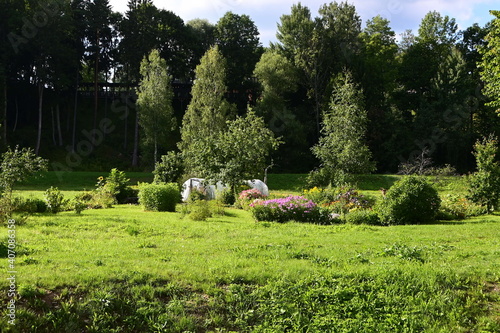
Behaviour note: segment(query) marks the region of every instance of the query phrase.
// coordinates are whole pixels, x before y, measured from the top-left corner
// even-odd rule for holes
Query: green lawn
[[[295,223],[256,223],[247,211],[227,209],[226,215],[212,218],[204,222],[194,222],[178,213],[162,213],[144,212],[139,206],[119,205],[112,209],[84,211],[80,216],[68,211],[57,215],[42,214],[32,217],[17,229],[16,280],[20,298],[17,302],[16,327],[9,325],[5,314],[0,320],[1,332],[311,332],[500,332],[500,217],[495,215],[484,216],[464,221],[441,222],[429,225],[379,227],[362,225],[340,225],[324,226]],[[279,193],[298,192],[302,176],[295,176],[293,183],[286,181],[287,176],[271,175],[268,185]],[[367,177],[359,184],[365,191],[374,191],[392,181],[394,176]],[[460,190],[454,179],[437,184],[442,192]],[[95,174],[85,174],[85,179],[76,180],[79,186],[94,183]],[[1,265],[7,269],[6,249],[4,245]],[[1,279],[0,289],[8,291],[8,280]],[[8,301],[6,293],[1,293],[4,304]],[[6,245],[7,233],[6,227],[3,239]],[[30,191],[41,189],[27,186]],[[77,189],[69,185],[65,189]]]

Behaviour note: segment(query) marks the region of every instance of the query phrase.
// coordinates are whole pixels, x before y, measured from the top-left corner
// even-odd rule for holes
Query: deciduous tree
[[[217,23],[215,27],[215,41],[227,62],[227,84],[230,89],[241,89],[247,86],[256,64],[259,60],[261,53],[261,45],[259,39],[259,33],[255,24],[248,15],[238,15],[228,11]]]
[[[500,113],[500,57],[498,56],[500,53],[500,11],[493,10],[489,12],[495,17],[491,24],[490,30],[486,37],[487,44],[479,49],[479,50],[483,57],[479,65],[481,72],[481,77],[485,84],[482,92],[490,99],[489,105],[493,107]]]
[[[198,161],[198,155],[201,150],[213,148],[213,139],[228,127],[226,122],[231,116],[234,111],[234,106],[227,102],[224,95],[227,91],[226,80],[226,61],[219,50],[218,45],[208,50],[201,60],[195,71],[196,78],[192,88],[192,98],[183,119],[181,131],[181,140],[179,147],[183,154],[188,173],[203,175],[204,171],[204,167],[202,162]]]
[[[498,139],[491,135],[488,137],[477,141],[474,147],[474,153],[476,160],[477,171],[469,177],[469,189],[468,198],[474,202],[483,205],[487,207],[488,211],[493,211],[497,206],[500,199],[500,166],[496,158],[498,151]]]
[[[205,156],[206,177],[211,180],[228,184],[233,191],[237,191],[237,187],[243,180],[258,178],[263,175],[265,167],[269,162],[269,157],[272,152],[278,148],[280,141],[276,139],[272,131],[266,127],[263,118],[257,116],[254,111],[249,110],[245,116],[238,117],[232,121],[228,121],[228,128],[216,138],[213,152],[206,152],[200,151],[199,153]]]
[[[142,77],[137,91],[138,95],[137,103],[139,114],[139,123],[143,130],[143,142],[146,147],[153,147],[153,165],[157,162],[158,146],[164,145],[166,138],[173,128],[175,124],[175,119],[172,105],[173,93],[171,85],[171,80],[165,60],[161,58],[158,50],[153,50],[148,57],[143,59],[140,70]]]
[[[291,14],[282,16],[278,25],[277,39],[279,43],[274,46],[296,66],[302,73],[301,81],[308,92],[308,96],[312,102],[315,115],[318,135],[320,130],[321,111],[328,98],[328,94],[330,79],[334,73],[338,73],[345,68],[354,70],[359,48],[358,36],[361,31],[361,21],[354,6],[345,2],[339,3],[334,2],[320,7],[318,18],[312,19],[310,9],[300,4],[292,5]]]

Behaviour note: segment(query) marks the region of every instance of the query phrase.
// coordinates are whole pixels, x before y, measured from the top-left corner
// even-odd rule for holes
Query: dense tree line
[[[125,14],[113,12],[108,0],[53,0],[46,2],[31,0],[0,0],[0,93],[1,145],[33,146],[36,153],[57,162],[58,169],[109,168],[108,162],[125,169],[133,166],[151,167],[159,156],[173,150],[184,150],[196,158],[191,141],[203,144],[202,138],[224,126],[225,118],[244,119],[251,108],[251,117],[263,117],[266,125],[283,143],[273,155],[274,170],[304,172],[326,165],[344,163],[347,172],[362,172],[360,165],[383,172],[396,172],[399,164],[415,158],[425,150],[437,165],[450,164],[465,173],[475,167],[471,148],[478,137],[498,132],[500,125],[496,113],[498,97],[494,74],[497,68],[498,18],[483,27],[476,24],[460,32],[454,19],[431,11],[422,20],[417,33],[407,31],[398,42],[388,20],[377,15],[363,24],[354,6],[346,2],[324,4],[315,16],[307,6],[297,3],[277,23],[277,42],[265,48],[261,45],[257,28],[250,17],[227,12],[215,25],[202,19],[185,22],[173,12],[157,8],[151,0],[130,0]],[[196,68],[204,55],[222,66],[217,72],[225,77],[225,82],[197,80]],[[160,95],[171,101],[166,117],[160,113],[153,97]],[[213,102],[194,96],[199,91],[208,91],[214,85]],[[169,85],[148,96],[143,87],[157,86]],[[151,72],[156,67],[161,77],[148,76],[148,65]],[[343,156],[333,156],[328,152],[341,150]],[[359,165],[351,160],[359,157]],[[155,50],[154,58],[147,58]]]

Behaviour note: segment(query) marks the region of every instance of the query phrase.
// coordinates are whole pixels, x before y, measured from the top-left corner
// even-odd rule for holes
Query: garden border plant
[[[289,197],[275,199],[263,200],[258,199],[249,205],[253,217],[258,221],[266,221],[283,223],[290,221],[304,222],[320,224],[331,224],[337,221],[335,217],[331,214],[329,210],[321,208],[312,201],[302,196],[287,196]]]
[[[177,183],[158,184],[140,183],[139,186],[139,203],[148,211],[164,211],[175,212],[177,203],[180,203],[181,197],[179,186]]]

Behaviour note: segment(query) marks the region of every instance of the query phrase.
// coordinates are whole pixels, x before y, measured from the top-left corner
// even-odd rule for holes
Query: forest
[[[215,47],[224,59],[225,85],[222,99],[231,106],[233,119],[250,114],[264,121],[265,126],[281,143],[266,162],[276,172],[302,173],[310,171],[328,162],[321,158],[330,151],[326,137],[329,128],[352,146],[349,154],[368,156],[369,162],[364,170],[380,173],[397,173],[401,164],[424,156],[436,166],[449,166],[463,174],[474,170],[473,145],[479,138],[498,133],[500,126],[497,110],[496,74],[499,65],[495,55],[500,27],[498,12],[492,11],[492,21],[483,27],[476,24],[460,31],[454,19],[432,10],[422,18],[418,31],[408,30],[398,38],[386,19],[378,15],[363,23],[352,4],[334,2],[324,4],[316,14],[298,2],[277,21],[276,42],[264,47],[259,40],[259,31],[250,17],[227,12],[215,25],[202,18],[185,22],[173,12],[157,8],[151,0],[130,0],[125,14],[113,12],[108,0],[53,0],[45,2],[30,0],[1,0],[0,21],[0,143],[3,151],[9,146],[32,147],[37,155],[50,159],[50,168],[56,170],[108,170],[112,167],[130,170],[151,170],[160,156],[182,148],[182,130],[199,76],[197,67],[204,56]],[[140,63],[155,49],[167,68],[172,93],[169,101],[172,111],[170,119],[156,125],[167,130],[155,140],[154,153],[137,103],[140,83],[144,78]],[[355,106],[348,112],[341,105]]]

